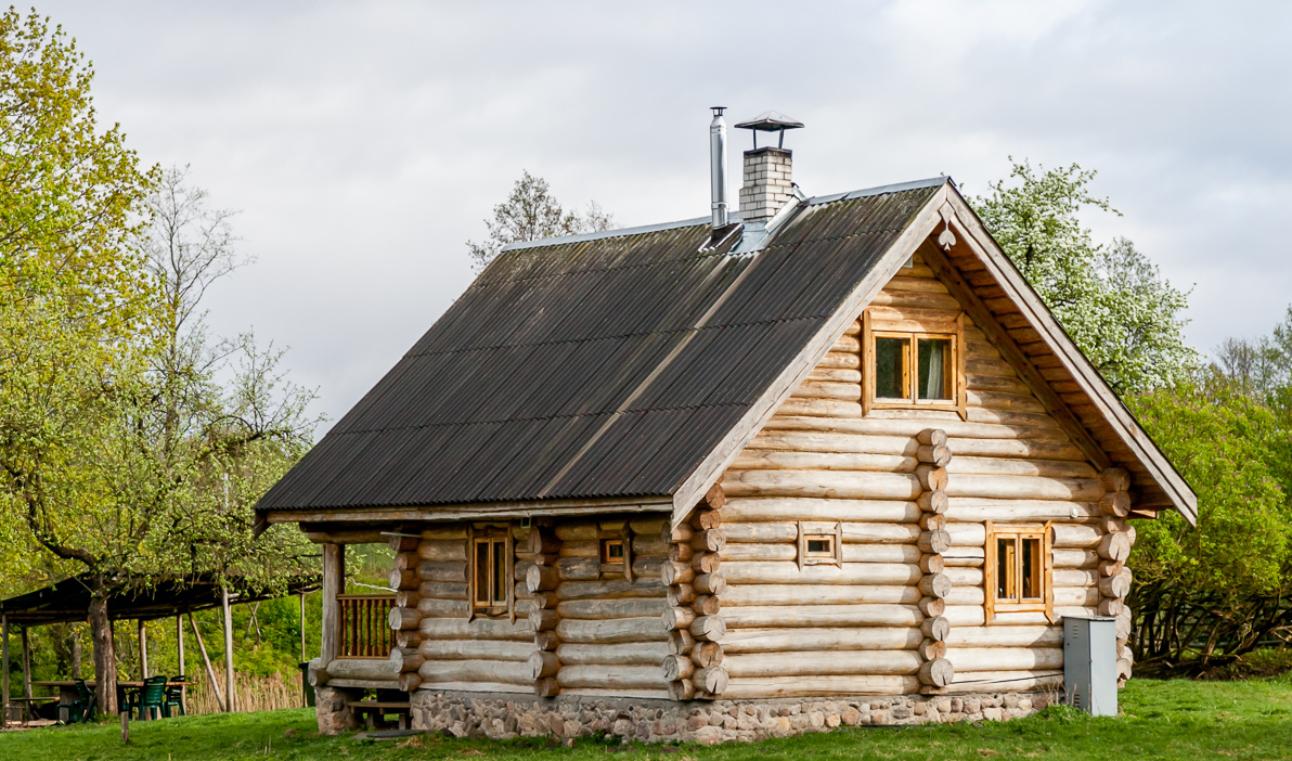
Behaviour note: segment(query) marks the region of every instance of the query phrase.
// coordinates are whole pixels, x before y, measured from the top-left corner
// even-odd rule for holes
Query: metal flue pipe
[[[728,210],[725,186],[726,162],[726,124],[723,118],[724,106],[712,106],[713,118],[709,129],[710,143],[711,201],[712,226],[715,230],[728,226]]]

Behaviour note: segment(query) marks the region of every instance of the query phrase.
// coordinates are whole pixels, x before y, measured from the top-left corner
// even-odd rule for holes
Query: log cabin
[[[322,547],[325,600],[321,657],[311,664],[322,732],[351,726],[364,707],[406,707],[415,728],[487,735],[604,733],[645,740],[748,739],[835,726],[1003,718],[1025,714],[1064,696],[1063,618],[1101,616],[1116,620],[1118,677],[1131,676],[1128,555],[1138,521],[1174,509],[1195,520],[1195,495],[1026,283],[948,177],[807,197],[793,183],[783,132],[803,125],[775,112],[738,125],[753,132],[755,148],[744,152],[740,212],[728,212],[725,188],[726,124],[717,108],[710,129],[712,206],[705,218],[512,244],[506,248],[378,383],[259,503],[260,524],[294,523]],[[375,541],[394,548],[388,595],[345,594],[345,545]]]

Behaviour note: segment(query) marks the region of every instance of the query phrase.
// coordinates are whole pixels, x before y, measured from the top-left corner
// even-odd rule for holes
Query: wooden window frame
[[[1043,612],[1049,622],[1054,622],[1053,593],[1052,522],[1041,524],[1000,524],[989,521],[985,523],[984,564],[984,610],[986,623],[992,623],[998,613]],[[1019,541],[1026,539],[1034,539],[1040,542],[1041,568],[1041,594],[1039,598],[1027,599],[1002,599],[997,596],[998,581],[997,568],[997,546],[1000,539],[1012,539]],[[1018,560],[1021,572],[1022,557],[1020,553]]]
[[[509,527],[473,527],[468,532],[468,603],[469,617],[501,618],[515,615],[514,571],[514,541]],[[497,599],[490,594],[486,601],[477,600],[478,558],[477,546],[487,544],[488,568],[486,574],[487,583],[492,591],[496,584],[495,570],[497,566],[494,560],[497,552],[501,551],[504,557],[503,568],[503,598]]]
[[[632,553],[632,532],[628,523],[624,522],[622,528],[614,529],[598,527],[598,558],[600,562],[600,574],[603,578],[608,574],[621,575],[630,582],[634,581],[632,569],[633,558]],[[610,543],[619,543],[623,549],[622,557],[617,560],[608,560],[607,549]]]
[[[842,523],[816,523],[799,521],[797,525],[797,557],[799,568],[811,565],[827,565],[842,566]],[[821,539],[831,542],[829,554],[808,552],[808,542]]]
[[[964,313],[958,314],[947,330],[914,330],[909,322],[895,326],[874,318],[868,309],[862,319],[861,363],[863,379],[863,415],[878,409],[929,410],[957,412],[962,419],[966,419],[966,408],[964,348]],[[949,340],[951,355],[947,366],[950,373],[951,399],[920,400],[918,389],[918,340]],[[903,384],[908,395],[903,398],[883,398],[876,395],[876,341],[880,337],[906,340]]]

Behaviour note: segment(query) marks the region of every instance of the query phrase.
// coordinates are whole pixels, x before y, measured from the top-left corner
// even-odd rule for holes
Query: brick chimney
[[[737,128],[750,130],[753,135],[754,147],[743,154],[743,181],[739,196],[739,206],[742,222],[766,221],[796,198],[792,180],[792,151],[783,147],[784,134],[786,130],[804,127],[803,123],[776,112],[767,112],[754,119],[736,124]],[[775,146],[758,146],[758,132],[776,133],[777,142]]]

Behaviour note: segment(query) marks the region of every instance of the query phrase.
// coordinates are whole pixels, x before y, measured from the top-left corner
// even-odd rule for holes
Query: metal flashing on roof
[[[905,182],[885,185],[826,195],[812,196],[805,201],[809,205],[820,205],[845,200],[851,200],[865,198],[888,193],[893,193],[938,186],[951,181],[950,177],[946,175]]]
[[[740,239],[734,248],[728,253],[732,256],[750,256],[755,254],[766,246],[776,232],[801,206],[802,202],[795,199],[786,204],[771,217],[765,220],[746,223],[743,227]]]

